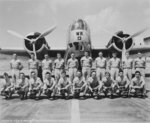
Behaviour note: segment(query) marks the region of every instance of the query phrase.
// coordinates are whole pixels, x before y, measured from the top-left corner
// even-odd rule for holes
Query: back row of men
[[[98,56],[95,60],[96,68],[96,76],[98,81],[101,81],[104,76],[106,71],[109,71],[111,75],[111,76],[115,81],[118,76],[119,70],[121,68],[123,70],[125,77],[126,75],[131,82],[132,76],[132,69],[135,69],[136,71],[140,71],[142,76],[145,77],[145,69],[146,63],[145,58],[143,58],[141,53],[138,53],[138,57],[135,59],[131,59],[128,52],[126,52],[126,60],[122,61],[121,62],[120,58],[117,58],[117,53],[113,53],[112,56],[112,58],[107,61],[107,59],[103,57],[103,53],[101,52],[99,52]],[[68,73],[70,81],[73,82],[73,80],[75,77],[78,70],[79,64],[78,60],[75,58],[75,54],[73,53],[72,52],[71,57],[67,62],[67,67],[65,67],[65,62],[60,53],[57,54],[57,58],[54,62],[49,58],[48,54],[45,54],[45,58],[42,62],[42,76],[44,81],[45,77],[45,76],[47,72],[53,73],[51,72],[54,71],[54,73],[55,81],[58,82],[60,78],[63,71],[68,70]],[[88,52],[85,52],[84,56],[80,59],[80,61],[82,69],[82,74],[85,80],[89,77],[90,77],[91,72],[92,64],[93,61]],[[13,54],[13,58],[10,63],[11,73],[12,78],[13,78],[19,79],[19,74],[20,72],[23,68],[23,66],[20,60],[18,59],[16,54]],[[31,58],[28,62],[29,76],[31,76],[31,72],[35,72],[37,76],[38,75],[39,63],[35,58],[34,54],[31,54]]]

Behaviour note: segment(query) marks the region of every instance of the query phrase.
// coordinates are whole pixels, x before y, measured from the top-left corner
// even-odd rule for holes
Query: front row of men
[[[4,77],[5,83],[1,91],[1,95],[5,96],[7,98],[11,98],[12,94],[17,93],[18,93],[21,99],[26,99],[29,94],[29,98],[34,98],[39,99],[41,95],[41,94],[45,94],[49,98],[54,98],[59,95],[60,97],[60,94],[62,98],[66,98],[68,99],[71,95],[76,98],[80,97],[78,96],[82,96],[84,97],[88,94],[95,97],[95,98],[99,98],[100,97],[102,93],[106,96],[110,96],[111,98],[114,94],[123,95],[127,95],[127,96],[131,95],[135,95],[140,93],[140,96],[145,96],[145,81],[140,72],[138,71],[135,72],[135,76],[131,81],[125,76],[124,75],[122,70],[119,71],[119,76],[114,80],[109,72],[105,72],[105,77],[103,77],[102,81],[98,81],[96,76],[96,72],[95,71],[91,72],[91,76],[86,80],[85,80],[80,71],[77,71],[77,75],[76,76],[73,80],[73,84],[66,76],[66,72],[62,72],[61,77],[57,83],[53,77],[52,77],[50,72],[46,72],[45,78],[46,79],[42,82],[40,78],[35,75],[37,74],[33,71],[31,72],[31,76],[29,80],[25,77],[24,73],[20,73],[20,78],[16,81],[13,80],[15,79],[10,79],[7,73],[4,73]]]

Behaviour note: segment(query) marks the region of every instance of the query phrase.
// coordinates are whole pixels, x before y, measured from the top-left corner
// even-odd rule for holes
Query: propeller
[[[25,37],[18,33],[12,30],[7,30],[7,32],[16,37],[27,40],[31,42],[31,40],[29,38]]]
[[[46,36],[55,30],[57,26],[55,25],[50,28],[46,30],[40,35],[36,38],[34,39],[30,39],[26,37],[25,37],[18,33],[12,30],[7,30],[7,32],[14,36],[15,36],[22,39],[30,41],[33,47],[33,52],[35,56],[36,60],[37,58],[35,44],[35,42],[41,38],[45,37]]]

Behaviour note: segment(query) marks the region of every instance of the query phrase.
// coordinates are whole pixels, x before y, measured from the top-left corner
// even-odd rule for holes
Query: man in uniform
[[[89,90],[92,96],[93,96],[94,93],[94,97],[98,98],[97,97],[100,91],[101,84],[100,80],[99,82],[96,76],[96,72],[94,70],[91,74],[91,78],[90,76],[87,81],[88,86],[88,90]]]
[[[144,57],[143,58],[141,53],[138,53],[138,58],[135,59],[134,63],[134,67],[136,71],[140,71],[141,75],[144,77],[145,77],[145,73],[146,61]]]
[[[122,67],[124,72],[124,76],[127,76],[130,81],[132,80],[132,73],[133,63],[133,59],[129,58],[129,52],[125,52],[127,53],[124,55],[126,55],[126,59],[123,61],[122,62]]]
[[[35,72],[33,70],[31,73],[31,77],[29,81],[29,91],[30,95],[29,93],[30,97],[31,97],[39,99],[42,91],[42,88],[43,84],[40,78],[38,77],[37,76]]]
[[[122,70],[120,68],[119,73],[119,75],[116,79],[117,90],[116,93],[119,94],[124,93],[126,90],[126,92],[130,90],[129,89],[130,82],[127,76],[125,75],[124,74]],[[123,93],[123,91],[124,91],[124,92]],[[127,94],[128,94],[128,93],[127,92]]]
[[[33,71],[36,75],[37,77],[38,75],[39,63],[38,62],[35,58],[35,57],[34,53],[31,53],[31,58],[28,62],[29,75],[31,78],[31,74]]]
[[[51,77],[51,72],[46,72],[45,76],[43,89],[43,93],[47,95],[49,99],[50,98],[53,97],[54,98],[56,90],[55,92],[55,86],[56,84],[54,78]]]
[[[82,72],[83,76],[85,79],[86,81],[88,77],[89,79],[91,72],[92,62],[92,58],[90,57],[88,52],[87,51],[83,54],[85,55],[81,58],[80,62],[81,60]]]
[[[117,58],[117,53],[113,53],[112,56],[113,56],[109,61],[108,65],[111,75],[112,79],[114,79],[114,81],[117,77],[119,72],[120,64],[120,60],[121,59]]]
[[[43,81],[45,79],[45,75],[47,72],[51,73],[52,71],[52,62],[49,58],[48,54],[45,54],[44,56],[45,58],[42,62],[42,73]]]
[[[139,92],[143,95],[141,96],[145,96],[146,92],[144,91],[146,91],[145,86],[145,81],[143,75],[142,77],[140,71],[136,71],[135,74],[135,76],[132,80],[130,86],[130,91],[131,89],[130,93],[133,94],[131,93],[136,94],[138,93],[136,92]]]
[[[77,74],[78,75],[74,78],[73,83],[73,95],[76,99],[77,98],[79,97],[81,92],[83,92],[83,95],[84,97],[87,91],[87,82],[86,82],[84,77],[82,75],[80,71],[78,71]]]
[[[73,80],[76,75],[78,67],[79,64],[77,59],[75,58],[75,54],[73,53],[71,53],[71,57],[72,58],[68,59],[67,64],[69,75],[69,77],[72,84],[73,82]]]
[[[16,89],[18,94],[19,94],[20,98],[21,99],[22,99],[26,98],[27,100],[27,95],[29,91],[29,82],[28,78],[26,78],[24,73],[21,72],[20,75],[20,77],[17,82],[15,89]]]
[[[12,78],[16,77],[16,79],[19,79],[20,69],[21,71],[23,67],[21,62],[18,58],[17,60],[17,55],[15,54],[13,54],[13,58],[10,63],[11,74]]]
[[[103,53],[101,52],[99,52],[99,57],[97,57],[95,61],[96,65],[96,72],[97,80],[100,81],[101,81],[105,74],[106,68],[106,58],[103,57]]]
[[[59,80],[58,85],[58,89],[62,97],[63,98],[64,98],[68,99],[69,97],[70,90],[71,88],[70,89],[71,84],[70,80],[66,77],[66,72],[62,72],[62,75],[60,79]]]
[[[12,89],[14,85],[12,81],[12,79],[10,79],[8,73],[4,73],[3,75],[4,77],[4,81],[3,86],[1,90],[1,95],[7,97],[5,98],[10,98],[11,97],[11,93],[13,90]]]
[[[55,76],[56,83],[58,83],[59,80],[63,71],[64,71],[65,63],[63,58],[62,58],[60,53],[57,53],[57,58],[54,62]]]
[[[105,76],[102,80],[102,84],[101,85],[100,90],[104,92],[105,96],[110,95],[108,96],[113,96],[115,85],[116,87],[116,84],[114,80],[113,78],[112,80],[111,74],[109,72],[105,72]]]

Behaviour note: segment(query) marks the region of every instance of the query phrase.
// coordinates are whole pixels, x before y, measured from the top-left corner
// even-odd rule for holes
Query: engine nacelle
[[[123,46],[123,44],[121,40],[114,36],[113,36],[109,42],[107,46],[108,48],[118,50],[116,51],[122,52]],[[134,39],[130,39],[126,41],[125,44],[126,51],[128,51],[132,48],[134,43],[133,40]],[[122,33],[124,32],[120,31],[116,33],[116,35],[122,38],[126,38],[130,36],[129,34],[124,34]]]
[[[44,54],[49,50],[50,50],[50,48],[47,43],[45,39],[46,38],[42,38],[38,39],[35,43],[35,48],[37,55],[38,59],[42,59],[40,58],[43,57]],[[33,46],[31,42],[27,40],[24,40],[24,47],[25,49],[29,54],[33,53]],[[38,32],[34,32],[29,34],[26,36],[26,37],[30,39],[35,39],[41,34]]]

